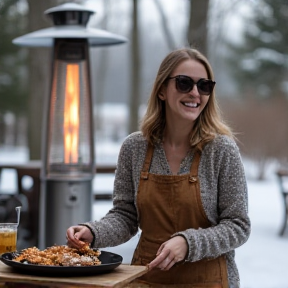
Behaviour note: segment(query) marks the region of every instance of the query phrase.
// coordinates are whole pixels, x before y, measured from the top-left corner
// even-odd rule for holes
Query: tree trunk
[[[133,16],[132,37],[132,41],[131,49],[132,47],[131,56],[132,54],[131,63],[131,88],[130,103],[130,107],[129,132],[131,133],[139,129],[138,123],[139,119],[138,111],[140,99],[139,79],[140,75],[140,65],[139,46],[138,23],[138,0],[133,0]]]
[[[28,145],[31,160],[37,160],[41,158],[41,141],[43,109],[44,97],[48,97],[50,91],[51,65],[51,48],[29,48],[29,83],[28,116]],[[44,1],[34,0],[28,0],[29,10],[29,31],[32,32],[52,26],[48,19],[45,18],[44,11],[59,4],[59,1],[55,0],[48,0]]]
[[[167,44],[170,50],[173,50],[177,48],[176,42],[173,37],[173,35],[169,29],[168,22],[169,18],[168,20],[167,18],[162,7],[163,4],[161,4],[160,0],[154,0],[154,3],[157,9],[161,21],[161,25],[163,30],[163,33],[167,42]]]
[[[190,0],[191,5],[190,6],[190,12],[189,27],[187,35],[187,39],[190,46],[195,48],[199,50],[205,55],[207,55],[207,23],[209,3],[209,0]]]

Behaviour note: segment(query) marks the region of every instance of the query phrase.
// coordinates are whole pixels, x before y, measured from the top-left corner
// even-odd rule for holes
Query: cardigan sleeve
[[[134,195],[135,190],[132,177],[133,172],[132,165],[131,141],[128,137],[123,143],[120,150],[115,177],[113,193],[113,207],[103,218],[98,221],[91,221],[83,224],[90,229],[94,237],[94,240],[91,246],[99,248],[116,246],[128,241],[131,238],[138,232],[137,211],[135,206]]]

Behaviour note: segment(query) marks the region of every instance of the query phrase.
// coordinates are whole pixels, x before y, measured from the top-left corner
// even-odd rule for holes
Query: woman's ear
[[[164,100],[164,96],[162,92],[159,92],[158,96],[160,100]]]
[[[163,88],[159,91],[158,96],[160,100],[165,100],[165,91],[164,93]]]

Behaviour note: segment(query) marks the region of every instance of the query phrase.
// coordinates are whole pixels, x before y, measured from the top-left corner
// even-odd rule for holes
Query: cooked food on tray
[[[79,249],[74,248],[70,248],[65,245],[57,245],[49,247],[43,250],[40,250],[36,247],[27,248],[22,250],[20,254],[13,259],[13,261],[29,264],[41,265],[56,266],[91,266],[100,265],[101,261],[97,257],[102,253],[98,250],[94,250],[89,247],[89,244],[88,244]]]

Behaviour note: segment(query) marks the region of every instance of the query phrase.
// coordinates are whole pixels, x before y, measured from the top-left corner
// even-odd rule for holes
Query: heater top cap
[[[96,12],[95,11],[91,9],[88,9],[82,5],[80,5],[76,3],[64,3],[64,4],[54,7],[48,9],[43,13],[48,14],[55,12],[66,11],[80,11],[91,12],[92,14]]]
[[[46,14],[51,18],[55,26],[56,25],[82,25],[86,26],[88,22],[91,15],[95,13],[95,11],[88,9],[81,5],[74,3],[66,3],[49,9],[44,12]]]
[[[54,44],[54,39],[87,39],[90,46],[106,46],[124,43],[128,41],[126,38],[107,31],[90,27],[86,27],[90,16],[96,12],[81,5],[74,3],[66,3],[46,10],[45,12],[53,21],[55,27],[46,28],[15,38],[12,42],[17,45],[29,47],[52,47]]]

